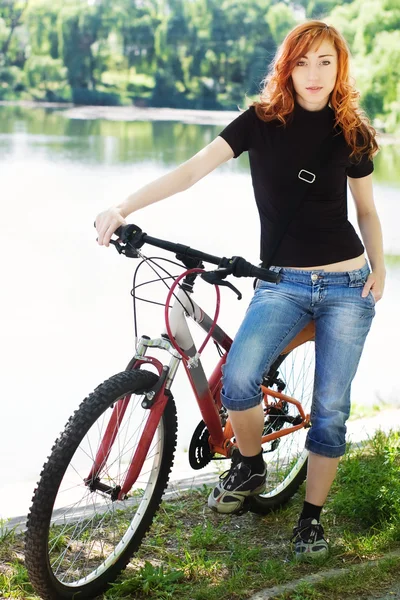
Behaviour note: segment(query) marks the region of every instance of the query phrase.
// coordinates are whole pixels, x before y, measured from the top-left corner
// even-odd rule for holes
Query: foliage
[[[350,3],[353,0],[309,0],[304,3],[306,10],[306,17],[314,19],[323,19],[337,6]]]
[[[383,528],[387,523],[395,526],[400,537],[400,481],[399,477],[400,461],[400,434],[393,432],[386,434],[379,430],[365,447],[350,453],[342,460],[335,483],[335,493],[332,505],[333,510],[338,514],[355,520],[365,527]]]
[[[14,65],[22,67],[25,56],[26,40],[20,35],[24,16],[28,5],[28,0],[0,0],[0,66],[5,66]]]
[[[24,73],[21,69],[16,66],[4,66],[0,68],[0,99],[6,99],[10,94],[15,93],[21,91],[25,89],[25,80]]]
[[[159,598],[167,596],[172,598],[172,595],[180,581],[184,578],[184,572],[173,569],[166,569],[162,566],[158,566],[154,567],[150,562],[146,561],[143,567],[133,576],[121,583],[117,584],[118,590],[118,597],[121,598],[127,597],[132,599],[132,593],[141,592],[146,595],[155,593]],[[113,597],[113,592],[111,587],[111,592],[105,596]]]
[[[13,542],[15,537],[15,528],[10,528],[8,525],[8,521],[4,519],[0,518],[0,545],[10,542]]]
[[[295,26],[296,22],[292,10],[287,5],[282,2],[271,6],[268,15],[268,19],[273,37],[276,44],[280,44],[283,40],[287,32]]]
[[[31,55],[25,64],[25,71],[27,80],[31,88],[40,88],[49,89],[53,86],[51,85],[66,82],[67,70],[60,59],[55,59],[50,56],[46,55],[39,56]]]
[[[26,88],[55,97],[72,97],[74,101],[109,104],[130,103],[178,107],[218,109],[244,106],[246,96],[256,95],[278,45],[290,29],[303,17],[325,19],[339,28],[347,39],[354,57],[354,68],[357,84],[362,94],[364,108],[370,117],[389,130],[395,130],[400,124],[399,95],[400,75],[397,67],[399,63],[400,9],[398,0],[298,0],[293,3],[282,0],[116,0],[110,2],[103,0],[0,0],[0,96],[5,97],[26,93]],[[153,82],[150,88],[140,85],[143,75]]]
[[[400,56],[400,5],[397,0],[355,0],[350,4],[339,6],[332,11],[329,17],[328,22],[338,27],[347,39],[354,58],[354,69],[357,86],[361,93],[363,107],[371,118],[376,119],[378,124],[385,126],[388,131],[395,131],[400,124],[399,107],[399,96],[400,74],[398,67]]]

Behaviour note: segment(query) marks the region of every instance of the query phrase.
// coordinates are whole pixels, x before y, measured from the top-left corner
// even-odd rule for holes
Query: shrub
[[[33,88],[46,89],[53,87],[52,85],[66,83],[67,79],[67,70],[63,65],[61,59],[54,59],[48,56],[39,56],[31,55],[27,61],[24,68],[29,85]]]
[[[26,86],[26,83],[24,71],[16,66],[9,66],[0,68],[0,98],[13,97],[13,92],[19,92],[24,90]]]
[[[355,520],[365,527],[373,527],[391,524],[400,524],[400,432],[391,431],[387,434],[379,430],[374,436],[364,447],[350,452],[342,459],[334,487],[334,495],[332,505],[333,510],[337,513]]]
[[[95,90],[91,90],[83,88],[72,88],[72,100],[75,104],[88,105],[118,106],[122,104],[120,95],[116,93],[103,92]]]

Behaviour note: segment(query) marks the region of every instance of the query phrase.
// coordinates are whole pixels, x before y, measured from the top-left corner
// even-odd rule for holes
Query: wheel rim
[[[75,588],[86,585],[102,576],[120,558],[135,535],[150,502],[159,474],[163,453],[164,425],[161,419],[140,473],[126,500],[113,502],[108,494],[98,491],[91,491],[84,482],[89,473],[100,442],[111,415],[111,410],[107,409],[90,428],[81,441],[70,462],[59,487],[54,503],[48,539],[48,562],[54,576],[62,585]],[[142,396],[131,395],[130,401],[112,447],[111,453],[99,474],[101,482],[111,486],[122,485],[123,479],[140,439],[150,411],[141,407]]]
[[[302,428],[294,433],[279,438],[279,446],[273,450],[270,443],[264,445],[264,460],[267,465],[267,471],[266,492],[260,496],[264,498],[273,498],[282,492],[298,474],[307,459],[308,452],[304,447],[308,429]],[[314,378],[315,355],[314,342],[310,341],[299,346],[289,353],[280,365],[278,377],[286,384],[283,393],[301,402],[305,414],[311,414],[311,409]],[[295,406],[288,404],[288,415],[294,417],[299,414]],[[283,429],[291,426],[286,422],[281,428]],[[275,391],[277,386],[272,386]]]

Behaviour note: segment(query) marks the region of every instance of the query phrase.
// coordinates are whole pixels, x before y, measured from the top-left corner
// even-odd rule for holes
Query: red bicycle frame
[[[205,425],[208,429],[210,449],[212,453],[217,453],[229,458],[235,445],[232,441],[234,434],[228,418],[224,429],[221,424],[220,413],[222,406],[220,399],[222,367],[232,343],[231,338],[196,304],[187,291],[179,288],[171,308],[169,329],[174,338],[174,344],[164,335],[159,338],[151,339],[144,337],[140,338],[135,355],[128,368],[133,369],[140,368],[142,364],[151,364],[156,368],[160,376],[166,375],[161,386],[150,400],[149,415],[137,447],[118,495],[118,499],[123,499],[135,483],[140,473],[170,394],[170,390],[179,364],[183,362]],[[97,477],[108,458],[130,399],[130,394],[116,402],[90,472],[85,481],[88,485]],[[198,323],[208,334],[211,330],[211,336],[225,352],[208,380],[206,376],[198,353],[187,323],[187,316]],[[287,395],[262,386],[264,394],[264,403],[268,408],[268,396],[278,400],[274,405],[279,407],[279,403],[286,402],[296,406],[301,418],[301,423],[268,434],[261,439],[263,444],[308,426],[310,417],[304,413],[301,403]],[[172,354],[168,367],[156,359],[146,355],[147,348],[160,348]],[[314,337],[314,330],[309,326],[291,342],[287,351]],[[181,361],[183,352],[189,360]],[[176,344],[182,349],[182,353],[175,350]]]

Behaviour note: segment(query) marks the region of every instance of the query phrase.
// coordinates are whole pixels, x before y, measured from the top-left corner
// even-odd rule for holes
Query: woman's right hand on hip
[[[111,238],[116,229],[122,225],[128,224],[122,214],[122,209],[114,206],[100,213],[96,218],[95,223],[98,234],[98,244],[108,247]]]

